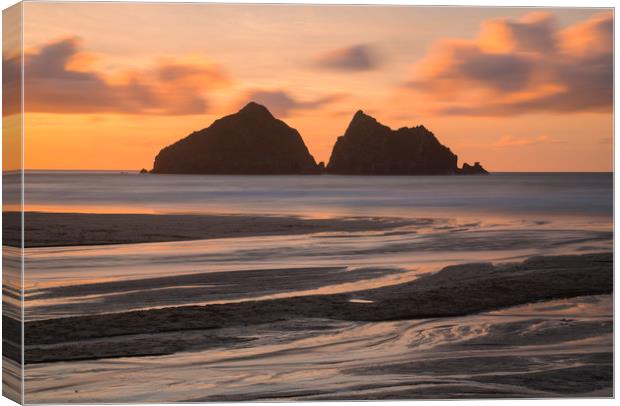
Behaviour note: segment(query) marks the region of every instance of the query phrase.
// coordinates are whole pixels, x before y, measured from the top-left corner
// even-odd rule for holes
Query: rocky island
[[[377,175],[452,175],[456,174],[471,175],[489,173],[477,162],[472,166],[465,163],[461,169],[457,165],[458,157],[438,141],[434,134],[422,126],[392,130],[360,110],[355,114],[344,135],[338,138],[327,167],[322,162],[318,164],[310,153],[298,131],[273,116],[266,107],[251,101],[237,113],[218,119],[209,127],[194,133],[162,149],[155,158],[152,173],[167,174],[240,174],[249,175],[272,174],[316,174]],[[144,168],[141,173],[147,172]]]
[[[155,159],[152,173],[183,174],[319,174],[321,170],[309,152],[298,131],[273,116],[267,108],[251,101],[237,113],[218,119],[209,127],[194,133],[161,150]]]
[[[473,166],[470,165],[466,163],[463,164],[462,168],[459,169],[459,174],[468,175],[484,174],[488,174],[488,172],[481,166],[479,162],[475,162]]]
[[[360,110],[355,114],[344,135],[338,138],[331,155],[327,169],[331,174],[377,175],[423,175],[484,174],[489,173],[477,162],[473,167],[465,163],[462,168],[458,168],[457,163],[458,158],[450,149],[439,142],[434,134],[421,125],[409,128],[405,127],[394,130],[380,123],[375,119]]]

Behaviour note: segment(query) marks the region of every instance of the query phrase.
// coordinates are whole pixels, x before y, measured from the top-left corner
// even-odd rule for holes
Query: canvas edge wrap
[[[23,4],[21,2],[3,10],[3,76],[2,91],[3,119],[2,123],[3,161],[3,219],[2,223],[3,243],[3,297],[3,320],[2,395],[16,402],[24,404],[23,319],[23,267],[24,261],[23,248],[23,93]]]

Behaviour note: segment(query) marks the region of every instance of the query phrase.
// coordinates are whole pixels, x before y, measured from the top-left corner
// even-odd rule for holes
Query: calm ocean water
[[[500,173],[487,176],[372,176],[213,176],[191,175],[142,175],[134,173],[106,172],[55,172],[33,171],[25,175],[25,202],[27,210],[78,212],[168,213],[172,212],[229,213],[317,216],[416,216],[433,215],[461,216],[471,214],[486,216],[507,215],[571,215],[602,216],[611,219],[613,208],[613,173]]]

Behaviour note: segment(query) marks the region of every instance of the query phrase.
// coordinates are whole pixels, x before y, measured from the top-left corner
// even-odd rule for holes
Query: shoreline
[[[484,263],[450,266],[410,282],[355,292],[200,306],[187,306],[89,316],[83,316],[33,321],[25,323],[26,335],[25,363],[34,363],[149,355],[160,355],[208,347],[216,347],[243,337],[221,337],[222,328],[251,326],[301,319],[318,319],[344,321],[375,322],[399,320],[457,317],[529,303],[591,295],[613,293],[613,255],[609,253],[581,255],[534,257],[519,263],[506,263],[495,265]],[[4,327],[10,330],[18,327],[18,321],[3,316]],[[181,340],[178,336],[178,332],[184,332]]]

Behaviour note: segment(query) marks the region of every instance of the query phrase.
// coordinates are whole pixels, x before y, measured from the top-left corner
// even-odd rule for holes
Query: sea
[[[503,216],[534,218],[563,215],[568,216],[595,216],[611,218],[613,207],[613,173],[497,173],[487,176],[353,176],[319,175],[286,176],[166,175],[137,174],[133,172],[28,171],[24,176],[26,210],[68,212],[175,213],[201,213],[291,215],[307,217],[362,216],[398,216],[415,217],[431,215],[444,216],[477,216],[483,218]]]

